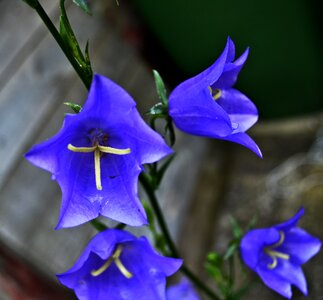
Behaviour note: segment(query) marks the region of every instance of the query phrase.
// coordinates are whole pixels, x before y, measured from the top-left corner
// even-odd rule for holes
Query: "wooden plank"
[[[46,29],[40,19],[32,9],[21,0],[13,0],[9,1],[0,1],[0,34],[1,38],[0,49],[0,56],[1,60],[0,67],[0,91],[19,68],[19,67],[30,55],[40,42],[46,35]],[[46,0],[41,2],[42,4],[51,17],[55,16],[57,20],[58,12],[58,5],[56,1]]]

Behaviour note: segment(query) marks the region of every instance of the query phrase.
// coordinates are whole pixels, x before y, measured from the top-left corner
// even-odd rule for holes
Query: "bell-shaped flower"
[[[182,279],[181,282],[175,285],[168,287],[167,290],[166,295],[167,295],[166,299],[169,300],[198,300],[200,299],[195,290],[189,281],[185,279]]]
[[[319,251],[321,246],[320,240],[312,236],[297,226],[298,221],[304,213],[304,209],[301,209],[294,217],[283,223],[269,228],[252,230],[245,235],[240,244],[242,258],[246,265],[256,272],[267,286],[288,299],[292,298],[292,292],[291,285],[294,285],[300,289],[303,294],[307,295],[307,284],[301,265],[305,263]]]
[[[93,219],[101,215],[134,226],[139,226],[147,223],[145,211],[137,196],[138,177],[143,164],[156,162],[172,152],[161,137],[144,122],[137,111],[135,102],[125,90],[110,80],[100,75],[95,75],[92,84],[86,103],[80,113],[66,115],[62,128],[55,136],[46,141],[35,146],[26,154],[26,158],[35,165],[52,173],[54,179],[56,179],[62,190],[62,206],[57,228],[76,226]]]
[[[78,260],[72,268],[66,272],[57,276],[62,284],[74,290],[79,300],[104,300],[108,299],[119,300],[127,300],[131,299],[144,300],[166,300],[166,277],[175,273],[180,267],[182,263],[181,259],[170,258],[162,256],[156,253],[145,237],[138,238],[127,232],[114,229],[101,232],[94,237]]]
[[[258,156],[262,156],[260,149],[256,144],[245,132],[258,121],[258,112],[256,106],[243,94],[239,91],[233,88],[237,80],[238,75],[244,64],[247,58],[249,50],[247,49],[238,59],[234,60],[235,56],[235,45],[229,37],[226,46],[219,58],[208,68],[196,76],[185,81],[175,88],[169,97],[169,114],[172,118],[176,126],[181,130],[189,134],[214,138],[235,142],[241,144],[255,152]]]

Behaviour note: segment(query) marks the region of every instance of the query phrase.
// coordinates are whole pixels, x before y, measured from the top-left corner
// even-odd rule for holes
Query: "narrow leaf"
[[[68,102],[64,102],[64,104],[71,108],[75,113],[79,113],[82,109],[83,108],[79,105],[74,103]]]
[[[73,0],[74,4],[75,4],[80,7],[83,11],[90,15],[92,15],[91,11],[87,2],[87,0]]]
[[[154,76],[157,93],[159,100],[163,103],[161,104],[165,105],[167,108],[168,104],[167,94],[166,90],[165,85],[161,77],[157,71],[155,70],[153,70],[153,74]]]

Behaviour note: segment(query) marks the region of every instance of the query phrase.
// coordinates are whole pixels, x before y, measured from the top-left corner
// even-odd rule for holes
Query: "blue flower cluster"
[[[35,146],[26,154],[26,158],[35,165],[50,172],[62,189],[62,204],[57,229],[77,226],[101,216],[107,217],[131,226],[139,226],[147,224],[147,216],[138,196],[138,178],[143,169],[143,165],[154,163],[172,153],[172,149],[167,145],[162,137],[148,126],[139,115],[134,101],[128,93],[114,82],[100,75],[95,75],[85,104],[80,113],[66,116],[61,130],[52,138]],[[146,238],[138,238],[125,231],[113,229],[109,229],[96,234],[73,267],[66,272],[57,276],[61,283],[74,290],[79,299],[88,300],[118,299],[159,300],[195,300],[199,297],[186,280],[166,290],[166,277],[175,273],[181,267],[182,259],[163,257],[154,251]],[[175,125],[185,133],[236,142],[248,148],[261,157],[261,151],[255,142],[245,132],[258,121],[257,109],[250,99],[233,87],[248,55],[248,48],[239,58],[235,59],[235,47],[230,37],[223,52],[213,65],[198,75],[182,83],[169,95],[168,112]],[[290,221],[266,230],[251,231],[241,242],[242,256],[248,266],[255,270],[267,285],[286,297],[291,297],[290,284],[295,284],[306,294],[306,285],[304,276],[299,266],[320,250],[320,242],[294,226],[300,214]]]

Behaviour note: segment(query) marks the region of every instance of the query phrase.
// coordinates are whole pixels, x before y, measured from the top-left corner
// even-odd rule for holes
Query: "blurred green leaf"
[[[83,108],[79,105],[74,103],[68,102],[64,102],[64,104],[71,108],[75,113],[79,113],[82,109]]]
[[[87,0],[73,0],[74,3],[78,6],[85,12],[90,15],[92,14],[88,4]]]
[[[231,216],[229,217],[232,228],[233,234],[236,239],[241,239],[243,235],[243,231],[236,220],[237,219],[235,219]]]

